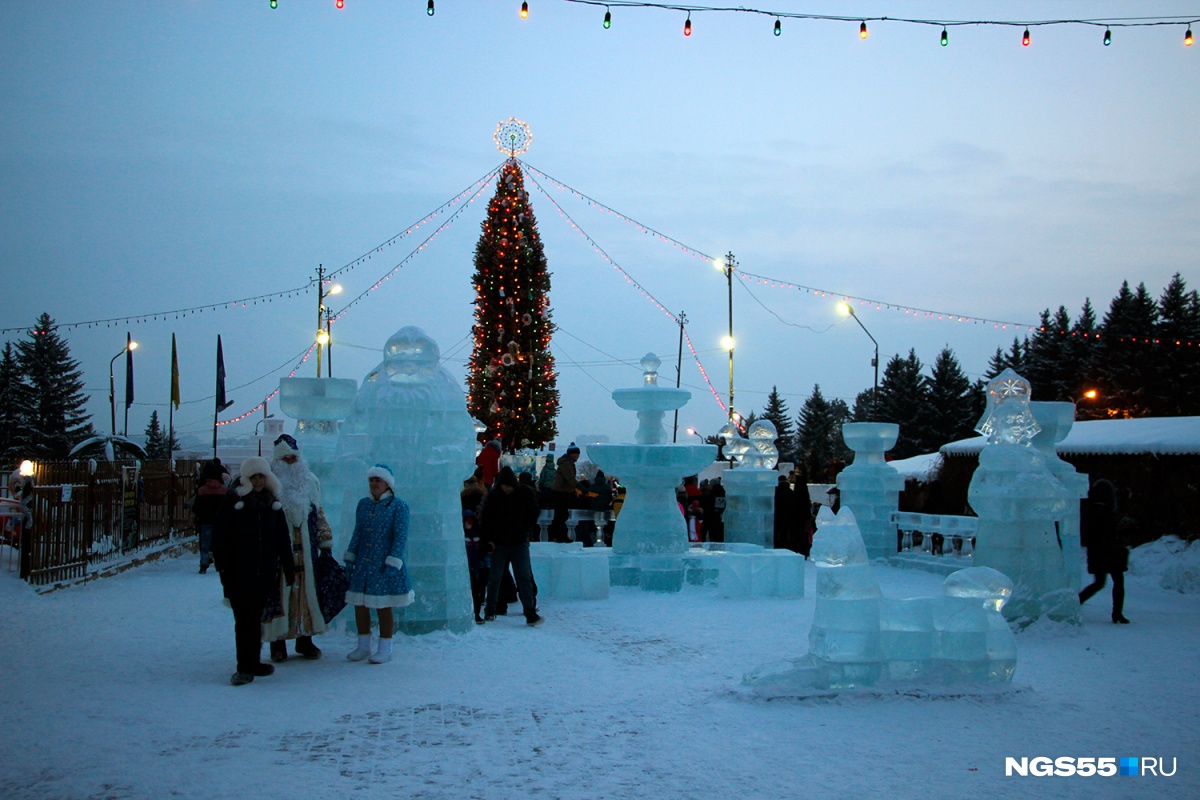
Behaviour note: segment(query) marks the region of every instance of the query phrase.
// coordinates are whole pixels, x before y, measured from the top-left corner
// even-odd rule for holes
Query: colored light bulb
[[[1030,43],[1031,39],[1029,31],[1027,27],[1024,31],[1022,41],[1022,45],[1027,47]]]
[[[270,6],[272,9],[276,9],[278,5],[278,4],[277,0],[270,0]]]
[[[1186,29],[1184,41],[1185,46],[1191,46],[1193,42],[1193,35],[1190,26]]]
[[[690,13],[685,21],[684,32],[684,36],[690,36],[692,32],[690,17]]]
[[[608,30],[611,26],[611,11],[607,10],[606,11],[603,21],[603,27]]]
[[[435,9],[434,0],[428,0],[427,9],[427,15],[432,16],[435,14]]]
[[[344,0],[336,0],[336,6],[339,10],[340,9],[344,8]]]
[[[521,5],[520,15],[523,19],[528,17],[529,12],[528,3],[527,1],[523,1]]]
[[[781,36],[781,20],[776,20],[774,24],[774,32],[773,30],[775,36]]]
[[[868,28],[864,20],[860,25],[860,29],[859,33],[860,39],[864,39],[868,38]]]
[[[1112,39],[1111,32],[1107,27],[1103,38],[1103,42],[1104,46],[1110,46]]]
[[[948,35],[947,30],[943,27],[940,38],[940,44],[944,47],[948,45]]]

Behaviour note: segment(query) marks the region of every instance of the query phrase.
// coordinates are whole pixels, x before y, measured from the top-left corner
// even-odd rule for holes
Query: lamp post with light
[[[116,359],[128,352],[134,350],[138,347],[138,343],[130,339],[125,346],[110,361],[110,406],[111,428],[112,435],[116,436],[115,429],[115,389],[114,372]]]
[[[715,267],[723,272],[727,280],[728,294],[728,335],[722,339],[722,346],[728,350],[729,360],[729,392],[728,413],[731,421],[734,417],[734,349],[733,324],[732,276],[737,264],[733,254],[729,251],[724,259],[715,259],[713,263]]]
[[[327,346],[330,340],[327,317],[324,301],[326,297],[338,294],[343,290],[340,284],[334,284],[326,290],[326,282],[323,266],[319,263],[317,277],[318,298],[317,331],[316,339],[317,345],[316,361],[317,371],[317,377],[321,378],[321,359],[323,347]]]
[[[847,314],[856,321],[860,328],[868,335],[874,346],[874,356],[871,363],[874,369],[874,381],[872,395],[872,419],[878,419],[878,394],[879,348],[878,343],[855,313],[853,309],[848,303],[842,302],[838,306],[841,313]]]

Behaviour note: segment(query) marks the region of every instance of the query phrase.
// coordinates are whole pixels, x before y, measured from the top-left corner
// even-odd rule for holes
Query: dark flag
[[[176,410],[180,407],[181,400],[179,368],[176,347],[176,342],[175,335],[172,333],[171,372],[171,402]]]
[[[127,409],[131,407],[134,401],[134,382],[133,359],[133,345],[131,334],[127,332],[126,360],[125,407]]]
[[[216,411],[218,414],[232,406],[234,402],[233,400],[226,401],[225,377],[226,378],[221,337],[218,335],[216,378]]]

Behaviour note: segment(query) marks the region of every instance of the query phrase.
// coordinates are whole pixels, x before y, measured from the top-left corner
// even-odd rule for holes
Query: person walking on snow
[[[536,495],[533,490],[520,484],[511,467],[505,466],[500,470],[494,487],[484,502],[481,518],[481,538],[485,551],[492,556],[485,605],[485,621],[494,621],[502,578],[511,563],[527,623],[532,626],[540,625],[543,621],[536,608],[536,598],[529,554],[529,531],[536,522],[539,512]]]
[[[312,472],[299,450],[296,439],[285,433],[274,441],[272,469],[282,485],[279,498],[287,519],[296,574],[295,585],[289,594],[281,578],[278,591],[268,599],[263,625],[263,640],[270,642],[271,660],[279,664],[287,659],[287,640],[295,639],[295,653],[307,659],[318,659],[322,653],[311,637],[328,629],[319,601],[317,567],[320,550],[331,550],[333,543],[332,531],[323,513],[319,480]]]
[[[394,608],[407,606],[413,602],[414,596],[405,564],[409,522],[409,506],[394,494],[394,475],[386,464],[377,464],[367,471],[369,496],[360,500],[356,510],[356,524],[344,558],[349,573],[349,586],[346,596],[347,603],[354,606],[359,645],[346,657],[353,662],[367,659],[374,664],[386,663],[391,660],[394,626]],[[370,652],[370,609],[375,609],[379,622],[379,640],[376,652]]]
[[[1112,482],[1100,478],[1092,484],[1081,514],[1081,531],[1083,543],[1087,551],[1087,571],[1094,576],[1093,583],[1084,588],[1079,594],[1079,601],[1081,605],[1104,587],[1107,575],[1111,575],[1113,581],[1111,618],[1113,623],[1126,624],[1130,622],[1123,614],[1124,592],[1124,573],[1128,567],[1128,551],[1120,539],[1117,529],[1117,500],[1116,489]]]
[[[566,524],[571,506],[576,496],[578,485],[576,474],[576,465],[581,453],[580,448],[572,441],[564,455],[558,459],[552,486],[552,491],[554,514],[553,519],[548,529],[549,536],[552,541],[563,543],[569,541]]]
[[[274,672],[274,666],[260,661],[263,610],[269,595],[274,592],[278,573],[281,567],[288,585],[294,581],[291,541],[281,503],[276,499],[281,486],[265,459],[253,456],[243,462],[237,484],[218,511],[213,528],[212,551],[214,565],[220,577],[225,597],[234,614],[237,668],[231,679],[233,685],[243,685]]]

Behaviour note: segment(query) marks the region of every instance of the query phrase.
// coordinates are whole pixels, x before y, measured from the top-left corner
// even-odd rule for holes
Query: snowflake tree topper
[[[528,124],[511,116],[507,121],[503,121],[499,123],[493,137],[497,147],[501,152],[513,157],[525,153],[528,149],[532,140],[532,133]]]
[[[984,416],[976,427],[977,431],[987,437],[989,444],[1005,443],[1027,445],[1041,429],[1030,408],[1031,383],[1010,368],[1006,369],[987,384],[987,405]]]

